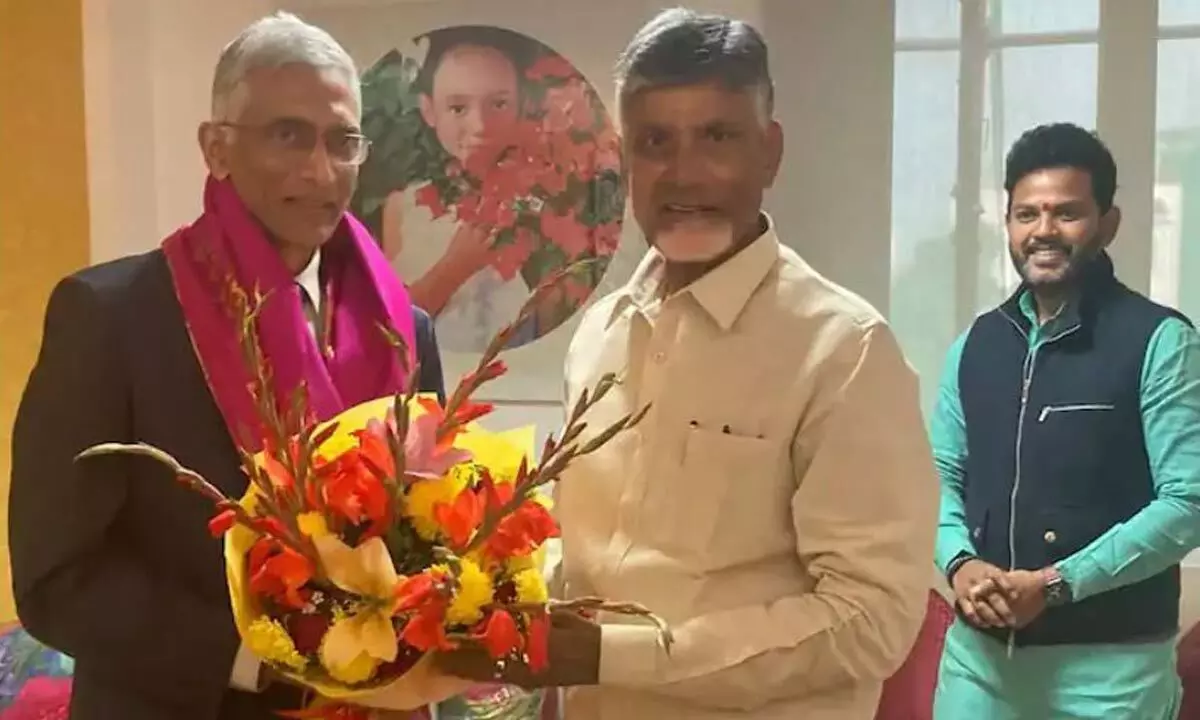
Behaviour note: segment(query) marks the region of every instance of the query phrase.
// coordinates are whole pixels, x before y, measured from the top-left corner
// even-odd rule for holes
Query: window
[[[996,305],[1015,287],[1016,278],[1008,259],[1003,223],[1006,198],[1003,189],[1004,155],[1021,132],[1044,122],[1071,121],[1090,128],[1096,125],[1099,3],[1095,0],[1054,3],[1032,0],[896,0],[893,145],[891,321],[910,361],[922,377],[922,401],[927,412],[931,410],[947,348],[978,311]]]
[[[1194,239],[1200,234],[1200,4],[1175,0],[1160,0],[1160,24],[1164,26],[1194,22],[1199,24],[1193,31],[1196,36],[1159,40],[1158,47],[1153,249],[1151,264],[1151,295],[1160,302],[1176,307],[1195,320],[1200,318],[1200,291],[1195,284],[1180,283],[1182,277],[1196,277],[1200,272],[1200,249]]]

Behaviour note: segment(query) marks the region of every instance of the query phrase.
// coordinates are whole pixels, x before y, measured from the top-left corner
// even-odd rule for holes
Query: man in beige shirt
[[[550,643],[550,670],[540,678],[505,677],[526,684],[568,685],[566,720],[702,720],[728,718],[771,720],[867,720],[875,714],[882,681],[903,662],[924,616],[930,582],[938,499],[936,477],[919,410],[917,381],[884,321],[866,302],[818,275],[781,242],[760,204],[778,169],[783,145],[781,128],[774,120],[766,48],[759,33],[742,22],[677,9],[665,12],[638,32],[618,66],[632,212],[652,247],[627,285],[587,310],[565,363],[568,407],[605,373],[616,372],[622,381],[585,416],[593,432],[648,404],[651,409],[640,425],[573,465],[557,488],[557,509],[563,530],[562,588],[567,597],[594,595],[643,603],[671,624],[676,644],[666,653],[653,626],[623,617],[603,616],[597,624],[557,615]]]

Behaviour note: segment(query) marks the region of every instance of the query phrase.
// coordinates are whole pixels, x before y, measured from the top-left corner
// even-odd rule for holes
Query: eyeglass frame
[[[273,141],[266,136],[272,129],[281,129],[290,125],[293,129],[304,128],[311,132],[311,139],[300,146],[295,147],[271,148],[274,153],[291,156],[292,163],[299,164],[310,158],[317,145],[317,137],[323,137],[326,154],[333,164],[343,167],[359,167],[365,162],[369,155],[372,144],[370,139],[359,131],[342,128],[331,128],[322,133],[311,122],[297,118],[281,118],[264,123],[256,124],[239,123],[228,121],[213,122],[214,127],[228,128],[237,131],[250,131],[260,135],[257,139],[267,145]],[[331,132],[339,132],[342,140],[356,140],[359,144],[360,149],[353,160],[339,158],[336,152],[331,150],[330,136]]]

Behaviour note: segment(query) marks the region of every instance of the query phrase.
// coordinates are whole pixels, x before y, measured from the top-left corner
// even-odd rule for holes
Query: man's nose
[[[304,178],[316,184],[323,186],[332,184],[336,178],[336,171],[333,160],[324,142],[319,140],[307,157],[302,169]]]
[[[1052,213],[1048,212],[1044,212],[1039,215],[1037,223],[1034,229],[1034,236],[1040,238],[1055,237],[1058,233],[1058,226]]]
[[[703,176],[706,164],[704,156],[688,143],[680,143],[668,157],[667,162],[667,173],[672,179],[681,184],[688,184]]]

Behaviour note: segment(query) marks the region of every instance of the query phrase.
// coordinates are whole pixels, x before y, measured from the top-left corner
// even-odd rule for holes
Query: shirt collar
[[[773,221],[764,212],[767,228],[756,240],[679,292],[688,293],[710,316],[722,330],[728,331],[736,320],[757,288],[778,259],[779,243]],[[656,249],[651,248],[624,287],[620,290],[607,324],[611,324],[626,308],[633,306],[644,310],[660,300],[659,292],[665,260]]]
[[[320,267],[321,253],[318,249],[313,255],[309,263],[295,277],[295,281],[307,296],[314,309],[319,313],[321,309],[322,298],[320,276]]]

